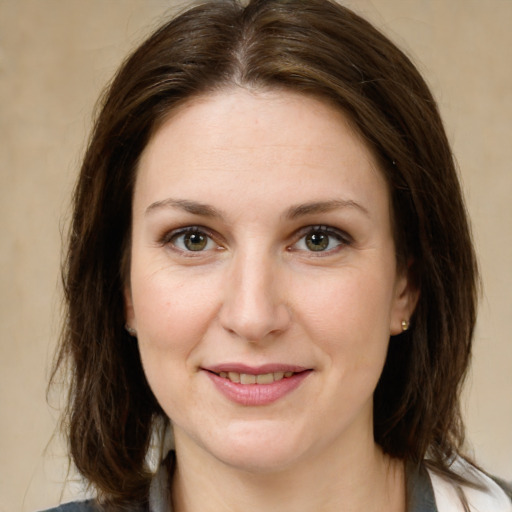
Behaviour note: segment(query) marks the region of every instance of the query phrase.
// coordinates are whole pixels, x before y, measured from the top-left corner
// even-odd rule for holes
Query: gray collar
[[[438,512],[435,500],[434,493],[430,477],[424,465],[424,464],[415,465],[409,462],[406,467],[407,512]],[[175,464],[175,453],[171,451],[160,467],[151,484],[149,496],[149,506],[150,512],[172,512],[172,507],[170,499],[168,475],[172,474]]]
[[[438,512],[432,483],[429,475],[423,463],[415,465],[412,463],[406,463],[406,482],[407,504],[407,512]]]

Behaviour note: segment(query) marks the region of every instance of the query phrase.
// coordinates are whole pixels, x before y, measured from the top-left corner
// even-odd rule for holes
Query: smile
[[[246,406],[262,406],[271,404],[290,394],[300,386],[314,371],[301,367],[286,365],[268,365],[257,368],[252,368],[241,365],[224,365],[220,367],[204,369],[214,387],[223,397],[236,404]]]
[[[220,372],[218,375],[222,378],[228,379],[232,382],[239,383],[243,385],[262,384],[270,384],[281,380],[285,378],[289,378],[293,376],[294,372],[289,371],[285,372],[278,372],[259,374],[255,375],[253,374],[233,372]]]

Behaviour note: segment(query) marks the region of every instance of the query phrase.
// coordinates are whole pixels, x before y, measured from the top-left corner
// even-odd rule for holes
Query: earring
[[[130,336],[135,337],[137,336],[137,333],[135,329],[131,327],[127,324],[125,326],[125,330],[127,331]]]
[[[401,325],[403,333],[409,329],[410,325],[409,321],[404,319],[404,320],[401,321]]]

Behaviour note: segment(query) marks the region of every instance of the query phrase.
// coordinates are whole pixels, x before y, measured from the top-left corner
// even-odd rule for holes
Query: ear
[[[420,291],[412,271],[413,266],[411,261],[406,268],[398,272],[395,284],[394,297],[390,320],[390,335],[398,335],[404,331],[402,321],[409,323],[418,302]]]
[[[126,326],[132,329],[136,330],[136,323],[134,310],[132,296],[131,291],[131,287],[126,284],[123,290],[124,300],[125,318],[125,322]]]

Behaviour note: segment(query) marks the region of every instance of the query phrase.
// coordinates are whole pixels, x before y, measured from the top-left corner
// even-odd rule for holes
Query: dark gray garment
[[[424,465],[415,466],[409,464],[406,471],[407,493],[407,512],[438,512],[433,489],[430,477]],[[74,502],[46,511],[47,512],[103,512],[104,509],[95,505],[93,501],[87,501],[83,502]],[[134,506],[133,508],[127,509],[123,508],[122,512],[152,512],[148,506]],[[172,512],[170,506],[168,512]],[[107,512],[116,512],[110,510]]]

